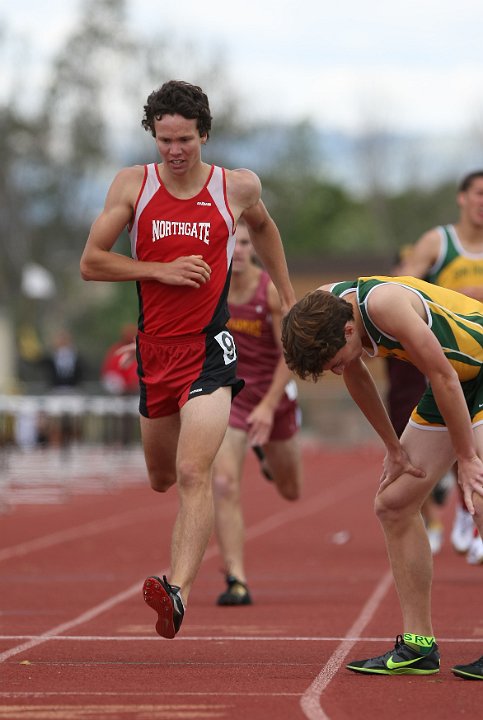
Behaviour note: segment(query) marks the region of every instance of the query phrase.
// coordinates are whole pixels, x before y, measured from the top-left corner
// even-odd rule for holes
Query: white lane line
[[[360,634],[373,617],[392,583],[392,574],[389,569],[381,579],[356,620],[340,644],[333,653],[321,671],[303,695],[300,702],[305,717],[311,720],[330,720],[321,706],[321,696],[342,664],[348,653],[354,645],[360,638]]]
[[[353,485],[360,490],[364,487],[361,480],[366,475],[353,475],[350,482],[337,485],[329,491],[324,489],[320,494],[288,508],[254,525],[248,529],[245,536],[247,541],[260,536],[280,526],[311,515],[328,506],[338,503],[348,496],[354,497]],[[103,602],[65,623],[58,625],[35,638],[0,653],[0,663],[15,655],[33,648],[58,636],[62,633],[89,621],[139,593],[145,578],[139,581],[124,591],[115,595]],[[218,554],[218,547],[214,545],[206,550],[202,563]],[[154,574],[161,576],[169,572],[166,568]]]
[[[134,697],[149,697],[153,696],[168,697],[176,696],[183,697],[188,696],[207,697],[296,697],[300,694],[296,692],[225,692],[217,690],[212,692],[208,691],[204,692],[184,691],[178,692],[167,691],[120,692],[116,691],[96,692],[61,691],[57,692],[53,691],[47,692],[0,692],[0,698],[37,698],[63,696],[71,696],[75,697],[92,696],[107,697],[111,696]],[[43,717],[48,717],[47,712]],[[49,717],[55,717],[51,714]]]
[[[322,642],[339,641],[345,638],[337,637],[316,637],[294,636],[229,636],[225,635],[217,636],[211,636],[177,636],[176,640],[194,642],[213,641],[218,642],[223,641],[272,642]],[[58,641],[97,642],[141,642],[145,641],[150,642],[159,642],[159,636],[98,636],[76,635],[64,635],[54,638]],[[41,635],[0,635],[0,641],[5,640],[29,640],[41,638]],[[388,641],[390,638],[378,638],[374,641]],[[354,638],[356,642],[360,638]]]
[[[115,595],[73,619],[65,623],[58,625],[35,638],[0,653],[0,662],[4,662],[8,658],[33,648],[56,637],[62,633],[86,622],[88,622],[103,612],[111,609],[121,602],[129,599],[137,593],[140,593],[140,588],[145,580],[144,579],[122,592]],[[160,573],[165,574],[166,570]]]
[[[111,517],[89,522],[79,526],[56,532],[5,548],[0,550],[0,562],[41,550],[63,543],[101,533],[104,531],[111,530],[136,522],[139,518],[149,514],[159,514],[159,508],[150,506],[135,510],[131,510]],[[166,512],[167,508],[165,506],[162,511]],[[170,507],[173,507],[174,502]]]
[[[215,642],[225,641],[256,642],[334,642],[349,641],[354,644],[361,641],[378,643],[394,641],[394,637],[368,637],[364,636],[350,637],[341,637],[319,636],[315,637],[305,636],[229,636],[225,635],[217,636],[185,636],[176,637],[177,645],[181,642],[202,642],[206,641]],[[115,636],[63,635],[51,639],[57,641],[92,642],[160,642],[159,636]],[[438,636],[438,643],[482,644],[482,637],[466,638],[446,638]],[[11,640],[29,640],[42,638],[42,635],[0,635],[0,641]]]
[[[349,485],[348,483],[343,483],[324,490],[319,494],[302,502],[300,501],[295,505],[290,506],[288,510],[284,510],[274,515],[268,517],[246,530],[245,535],[246,540],[251,540],[267,533],[285,524],[308,517],[322,510],[339,503],[347,497],[354,498],[354,485],[356,489],[355,492],[365,489],[363,483],[364,475],[359,475],[352,478],[353,482]]]
[[[6,560],[51,547],[55,545],[100,533],[106,530],[116,529],[121,526],[135,521],[139,516],[143,516],[146,512],[154,514],[160,512],[164,515],[173,510],[175,502],[163,504],[161,508],[156,505],[134,511],[130,511],[114,516],[109,519],[102,519],[64,530],[56,532],[9,547],[0,549],[0,562]],[[270,517],[254,526],[246,531],[246,539],[253,539],[285,523],[286,510]],[[327,498],[331,502],[330,491],[317,497],[323,502],[314,508],[314,512],[325,506]],[[341,496],[345,496],[349,493],[343,492]],[[306,514],[302,509],[302,517]],[[293,519],[297,519],[296,512]]]

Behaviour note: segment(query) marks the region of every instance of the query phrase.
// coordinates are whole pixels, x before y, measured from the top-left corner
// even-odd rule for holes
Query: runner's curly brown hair
[[[201,88],[184,81],[172,80],[164,83],[161,87],[150,94],[144,107],[144,116],[141,125],[155,137],[154,121],[161,119],[163,115],[173,115],[177,114],[187,119],[196,119],[200,136],[206,135],[209,139],[212,118],[210,111],[208,98]]]
[[[315,290],[305,295],[301,300],[296,303],[282,320],[282,340],[284,355],[287,366],[301,378],[305,379],[310,376],[315,382],[322,375],[324,367],[346,343],[345,332],[346,323],[354,318],[352,305],[343,299],[327,291],[321,290]]]

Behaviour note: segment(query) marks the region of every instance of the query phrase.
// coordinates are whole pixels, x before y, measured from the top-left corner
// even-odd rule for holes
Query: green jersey
[[[471,286],[483,286],[483,252],[470,252],[463,247],[453,224],[438,227],[441,238],[441,246],[438,258],[434,264],[428,271],[427,280],[434,284],[458,291]]]
[[[370,276],[361,277],[354,281],[336,283],[329,289],[332,293],[342,298],[349,293],[356,292],[358,305],[363,323],[373,347],[372,356],[385,357],[392,356],[411,363],[406,350],[397,339],[382,331],[372,320],[368,306],[368,298],[380,286],[388,284],[397,284],[415,293],[421,300],[425,310],[427,324],[439,342],[446,357],[458,375],[474,421],[480,412],[483,420],[483,303],[451,290],[411,277]],[[413,412],[412,418],[418,424],[445,424],[435,404],[430,385],[421,400],[417,407],[418,419]]]

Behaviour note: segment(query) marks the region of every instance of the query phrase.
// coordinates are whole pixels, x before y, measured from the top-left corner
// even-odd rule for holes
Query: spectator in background
[[[120,339],[108,348],[101,367],[100,378],[103,389],[111,396],[126,397],[138,395],[139,391],[139,381],[135,351],[135,340],[137,332],[137,326],[131,323],[123,326],[120,332]],[[124,447],[131,444],[137,436],[136,428],[137,422],[131,411],[127,410],[117,414],[112,423],[107,423],[106,436],[106,443],[119,443]]]
[[[84,369],[82,360],[69,332],[64,329],[60,329],[54,336],[52,349],[49,353],[45,355],[41,361],[44,369],[46,382],[49,387],[57,392],[69,392],[80,385],[84,378]]]
[[[125,360],[122,349],[134,342],[137,332],[137,328],[135,324],[126,324],[121,329],[120,339],[108,348],[101,367],[101,382],[104,390],[110,394],[117,395],[126,395],[137,394],[139,391],[139,382],[135,357]]]
[[[44,356],[41,361],[47,386],[51,392],[60,395],[69,395],[78,391],[85,377],[85,370],[84,363],[69,331],[63,328],[54,333],[51,351]],[[70,413],[61,408],[58,415],[50,417],[44,426],[43,435],[43,444],[56,446],[67,449],[75,438],[77,434],[73,417]]]

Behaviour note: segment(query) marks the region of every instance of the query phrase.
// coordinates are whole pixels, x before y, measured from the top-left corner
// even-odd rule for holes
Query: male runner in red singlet
[[[250,445],[263,453],[271,475],[279,493],[288,500],[295,500],[299,497],[302,479],[302,468],[300,450],[296,436],[300,423],[296,384],[283,359],[281,341],[281,310],[278,294],[267,273],[255,264],[248,228],[242,219],[236,228],[236,244],[233,257],[232,278],[228,298],[230,317],[228,328],[234,337],[238,356],[238,372],[245,382],[244,390],[233,400],[227,432],[216,457],[214,474],[215,522],[217,537],[224,564],[227,588],[218,598],[218,605],[249,605],[252,600],[247,586],[243,560],[244,527],[240,493],[240,486],[246,452]]]
[[[229,170],[203,163],[200,151],[210,136],[211,117],[208,99],[201,88],[182,81],[169,81],[150,95],[144,108],[143,126],[153,134],[162,162],[125,168],[117,174],[108,192],[104,209],[93,223],[80,264],[83,279],[106,281],[136,281],[139,299],[137,352],[140,387],[141,435],[151,487],[163,493],[177,482],[180,504],[172,535],[170,580],[151,577],[144,582],[144,600],[159,614],[155,630],[164,637],[173,638],[180,628],[191,587],[199,568],[213,527],[212,465],[226,430],[232,399],[244,384],[236,376],[236,347],[225,324],[228,318],[227,301],[236,222],[244,216],[255,248],[278,290],[284,312],[295,302],[279,232],[261,200],[261,183],[255,174],[247,169]],[[126,226],[130,233],[132,258],[111,251],[114,245]]]

